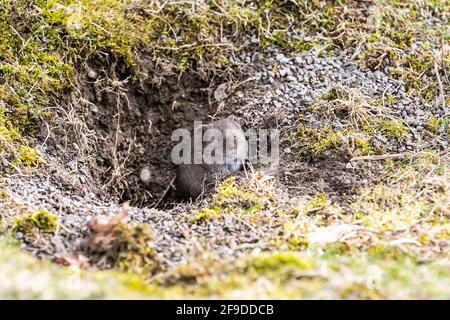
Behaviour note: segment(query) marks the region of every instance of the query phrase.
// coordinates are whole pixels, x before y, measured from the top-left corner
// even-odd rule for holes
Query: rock
[[[139,178],[140,177],[141,182],[145,184],[149,184],[151,180],[151,172],[149,167],[147,165],[140,170]]]
[[[90,103],[89,106],[90,111],[93,113],[98,113],[99,110],[97,105],[93,103]]]
[[[97,72],[91,69],[89,71],[88,69],[87,76],[87,77],[93,80],[97,79],[98,75]]]
[[[377,137],[379,141],[380,140],[383,144],[384,142],[384,144],[388,142],[388,139],[382,135],[378,135]]]
[[[287,76],[286,78],[287,80],[292,82],[297,81],[297,80],[298,79],[293,76]]]
[[[294,57],[296,58],[294,59],[297,64],[300,65],[304,64],[304,61],[301,57],[297,56],[298,57]]]

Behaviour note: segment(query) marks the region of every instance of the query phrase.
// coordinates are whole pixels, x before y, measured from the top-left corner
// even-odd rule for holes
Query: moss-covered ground
[[[97,259],[109,259],[108,270],[98,270],[94,264],[85,269],[81,259],[39,259],[22,250],[16,238],[30,240],[37,245],[45,243],[62,228],[57,212],[33,208],[17,210],[10,206],[9,193],[0,187],[0,298],[253,298],[410,299],[450,299],[450,186],[448,150],[430,144],[426,150],[411,151],[398,158],[381,159],[382,169],[373,185],[357,188],[345,204],[336,202],[323,192],[313,198],[295,198],[283,193],[256,172],[250,177],[232,177],[224,181],[208,199],[191,212],[190,225],[202,225],[230,218],[252,230],[266,230],[270,224],[276,232],[265,236],[241,257],[223,257],[207,251],[175,266],[161,266],[151,245],[153,238],[146,225],[121,225],[106,235],[113,251]],[[113,78],[138,82],[145,77],[155,84],[169,71],[174,74],[192,73],[207,81],[215,77],[239,78],[240,66],[228,58],[245,50],[265,50],[271,46],[288,53],[317,49],[322,56],[345,50],[362,66],[385,72],[402,83],[408,96],[424,98],[429,103],[439,95],[449,108],[448,75],[450,63],[449,28],[450,2],[446,0],[308,1],[271,1],[219,0],[194,3],[189,1],[57,0],[0,0],[0,162],[2,176],[40,173],[46,169],[46,156],[36,138],[38,132],[59,124],[57,109],[69,111],[73,95],[79,88],[77,76],[86,73],[94,65]],[[337,132],[331,127],[314,128],[300,126],[287,138],[294,143],[293,154],[300,159],[318,156],[326,151],[345,150],[350,158],[384,154],[385,150],[373,144],[373,135],[380,134],[401,144],[408,129],[402,120],[387,112],[395,98],[383,96],[383,101],[337,86],[311,105],[310,109],[331,122],[342,109],[348,114],[344,130]],[[431,137],[449,134],[449,118],[448,114],[439,117],[431,116],[425,129]],[[303,37],[294,36],[293,30],[303,32]]]

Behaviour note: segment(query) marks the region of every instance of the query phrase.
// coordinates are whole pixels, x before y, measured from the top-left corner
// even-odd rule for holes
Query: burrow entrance
[[[189,126],[196,120],[208,121],[208,115],[215,111],[208,101],[207,83],[192,75],[184,75],[179,78],[173,76],[168,78],[162,83],[157,85],[144,81],[140,83],[130,82],[127,78],[114,80],[103,77],[100,72],[94,79],[87,79],[81,87],[81,95],[88,100],[90,116],[86,119],[89,127],[95,130],[98,141],[98,149],[95,164],[103,189],[121,202],[127,201],[136,206],[155,206],[172,198],[171,182],[175,175],[175,167],[172,163],[170,157],[172,147],[171,134],[174,129]],[[151,175],[147,179],[141,180],[142,169]]]
[[[223,81],[208,82],[195,73],[179,75],[170,74],[157,83],[152,75],[147,79],[132,80],[127,72],[107,71],[102,67],[89,66],[85,72],[78,74],[75,80],[77,89],[72,95],[71,103],[81,116],[81,120],[87,131],[91,130],[93,138],[78,139],[78,151],[72,152],[72,158],[86,166],[90,172],[89,183],[102,194],[102,198],[121,203],[127,201],[134,206],[167,208],[176,200],[171,184],[175,176],[175,167],[171,161],[170,155],[175,142],[170,142],[173,129],[190,127],[196,119],[206,123],[229,115],[237,113],[240,103],[233,100],[223,108],[218,108],[218,104],[214,99],[214,90]],[[331,156],[319,157],[313,161],[302,161],[281,155],[282,169],[275,174],[278,180],[292,195],[312,195],[320,191],[330,194],[340,202],[351,194],[353,189],[362,183],[367,184],[365,170],[350,171],[345,168],[348,158],[331,152]],[[140,175],[142,168],[147,168],[149,173],[148,182],[141,181]],[[91,145],[86,152],[81,152],[83,140],[91,140]],[[265,88],[251,88],[252,94],[257,94]],[[264,125],[272,127],[270,119],[263,118]],[[112,78],[110,74],[115,74],[117,78]]]

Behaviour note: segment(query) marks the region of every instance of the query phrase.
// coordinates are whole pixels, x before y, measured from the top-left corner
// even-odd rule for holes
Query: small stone
[[[333,124],[336,131],[342,131],[344,129],[343,125],[339,122],[336,122]]]
[[[281,54],[277,54],[275,58],[276,58],[276,60],[280,62],[285,58],[284,54],[280,53]]]
[[[388,139],[382,135],[377,136],[377,138],[383,143],[387,143],[388,141]]]
[[[287,76],[286,78],[287,80],[293,82],[298,80],[293,76]]]
[[[151,180],[151,172],[148,166],[146,166],[142,168],[139,175],[141,182],[145,184],[149,184]]]
[[[87,77],[93,80],[97,79],[97,72],[91,69],[90,69],[87,74]]]
[[[68,167],[73,171],[75,171],[77,168],[77,162],[76,160],[72,160],[68,162]]]
[[[281,103],[275,100],[274,99],[273,103],[276,108],[281,108],[282,107]]]
[[[89,103],[89,108],[92,113],[98,113],[99,110],[97,105],[93,103],[91,103],[90,105]]]
[[[20,240],[21,239],[23,239],[24,235],[22,232],[16,232],[15,234],[16,238]]]

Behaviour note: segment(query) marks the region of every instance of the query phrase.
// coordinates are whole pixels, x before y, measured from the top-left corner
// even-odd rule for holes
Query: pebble
[[[390,94],[396,96],[397,102],[392,107],[392,114],[400,117],[412,128],[405,134],[411,139],[416,139],[425,132],[427,117],[431,106],[426,104],[423,99],[408,96],[404,85],[399,81],[391,78],[385,73],[389,70],[379,70],[373,71],[364,68],[360,68],[352,61],[347,60],[343,57],[319,57],[315,52],[304,52],[291,56],[278,52],[275,48],[271,48],[261,61],[266,61],[267,65],[261,64],[256,71],[261,75],[261,81],[272,85],[264,95],[260,97],[253,98],[250,108],[260,109],[267,112],[272,108],[278,109],[282,107],[287,110],[281,120],[285,124],[291,124],[297,119],[297,115],[303,113],[311,124],[324,125],[320,120],[316,120],[304,113],[315,98],[319,97],[329,90],[335,83],[358,89],[364,94],[375,99],[381,99],[383,94]],[[374,143],[378,144],[388,152],[400,152],[401,148],[405,149],[402,142],[397,139],[388,139],[379,133]],[[332,123],[334,130],[339,131],[346,127],[345,123],[339,123],[339,118]],[[272,65],[269,61],[277,61],[279,65],[277,74],[271,73]],[[433,114],[438,115],[443,113],[438,103],[434,102]],[[439,128],[439,133],[444,134],[445,129]],[[416,143],[408,149],[417,148]]]
[[[98,75],[97,72],[91,69],[89,71],[88,69],[87,76],[87,77],[93,80],[97,79]]]
[[[145,184],[149,184],[151,180],[151,172],[149,167],[147,165],[140,170],[139,178],[140,177],[141,182]]]

